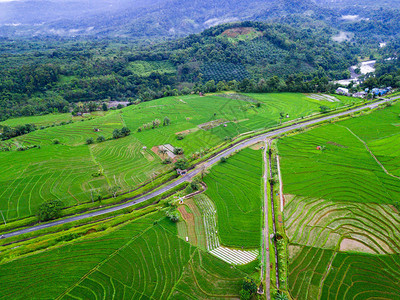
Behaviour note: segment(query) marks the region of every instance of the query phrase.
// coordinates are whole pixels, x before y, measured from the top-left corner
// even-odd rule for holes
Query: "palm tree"
[[[158,152],[163,155],[163,158],[167,152],[167,149],[163,148],[161,150],[160,148]]]
[[[289,300],[287,295],[286,294],[277,292],[277,294],[275,296],[275,300]]]

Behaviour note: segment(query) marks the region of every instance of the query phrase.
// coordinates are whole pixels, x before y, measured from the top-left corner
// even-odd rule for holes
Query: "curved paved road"
[[[299,124],[295,124],[250,138],[219,154],[203,163],[198,167],[173,182],[158,190],[145,195],[129,202],[116,206],[94,212],[91,212],[77,216],[30,227],[1,235],[0,238],[6,238],[32,232],[42,229],[76,221],[109,213],[124,209],[146,201],[170,190],[182,183],[189,180],[201,172],[204,168],[208,168],[219,161],[223,157],[229,156],[236,151],[240,150],[256,143],[264,141],[266,138],[270,138],[287,132],[296,129],[313,125],[322,121],[326,121],[338,117],[360,111],[366,108],[375,108],[379,105],[400,98],[400,96],[398,97],[381,100],[377,102],[365,105],[354,109],[328,116],[309,121]]]

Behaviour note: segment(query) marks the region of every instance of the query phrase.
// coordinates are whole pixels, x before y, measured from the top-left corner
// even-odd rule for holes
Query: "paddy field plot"
[[[295,196],[285,207],[284,216],[286,233],[291,244],[308,246],[334,250],[335,249],[342,251],[356,251],[374,254],[391,254],[400,253],[400,216],[397,210],[394,206],[371,203],[361,203],[340,201],[329,201],[322,199],[315,199]]]
[[[218,233],[222,245],[234,247],[243,247],[248,248],[259,247],[260,241],[261,216],[262,206],[262,182],[262,155],[261,151],[246,149],[227,159],[226,163],[220,163],[212,168],[210,172],[204,179],[208,187],[205,193],[214,203],[217,211]]]
[[[398,139],[400,132],[398,125],[399,104],[370,114],[324,126],[280,140],[278,150],[281,157],[281,168],[283,176],[283,188],[285,196],[284,223],[288,240],[289,268],[288,285],[291,296],[296,299],[400,299],[399,267],[400,259],[400,215],[396,207],[399,200],[400,180],[397,175],[398,169]]]
[[[214,95],[202,97],[194,95],[179,97],[169,97],[130,106],[118,111],[94,112],[95,118],[64,125],[51,127],[35,131],[8,141],[15,144],[14,150],[17,146],[37,145],[41,147],[25,151],[0,152],[0,208],[10,220],[35,214],[38,207],[45,200],[59,198],[67,206],[89,201],[92,193],[101,193],[112,185],[120,185],[123,192],[132,189],[166,169],[161,163],[161,159],[148,150],[157,145],[168,144],[183,148],[186,156],[217,145],[226,139],[248,131],[266,128],[278,124],[281,111],[289,114],[292,119],[319,111],[320,103],[301,94],[281,93],[283,94],[250,94],[245,97],[255,99],[251,102]],[[31,122],[38,124],[47,124],[70,117],[64,114],[22,118],[5,121],[14,126]],[[113,130],[127,125],[131,130],[131,136],[86,146],[86,139],[101,136],[111,139]],[[172,123],[168,126],[162,126],[137,132],[139,127],[156,119],[163,121],[166,116]],[[208,130],[200,129],[198,125],[222,119],[228,122]],[[180,132],[185,132],[185,138],[179,141],[176,135]],[[263,104],[258,108],[253,104],[258,101]],[[100,172],[104,175],[96,177],[91,175]],[[59,145],[52,144],[54,140],[59,140]],[[326,101],[328,106],[333,103]]]
[[[106,141],[98,144],[73,146],[65,145],[43,145],[40,149],[36,148],[26,151],[12,151],[0,153],[0,209],[8,220],[25,217],[36,213],[38,208],[43,201],[56,198],[61,199],[65,206],[73,205],[91,200],[91,193],[107,193],[108,186],[117,185],[124,189],[131,189],[150,178],[156,173],[166,168],[159,162],[161,161],[155,154],[148,150],[143,150],[143,146],[134,136],[129,136],[123,139]],[[92,176],[100,171],[104,174],[101,176]]]
[[[346,121],[335,124],[320,127],[310,131],[283,139],[279,144],[279,152],[281,156],[281,166],[283,170],[284,193],[302,196],[306,196],[328,200],[339,201],[381,203],[392,204],[400,200],[400,179],[386,174],[384,170],[374,158],[361,141],[348,130]],[[386,156],[382,155],[376,157],[385,163],[390,160],[389,152]],[[363,116],[356,119],[362,120]],[[394,144],[387,147],[394,147]],[[400,133],[400,128],[396,130]],[[382,134],[381,138],[386,137]],[[318,150],[319,145],[322,149]]]
[[[65,113],[61,114],[49,114],[41,116],[34,116],[26,117],[14,118],[6,120],[7,121],[0,122],[0,125],[4,125],[12,127],[19,125],[31,124],[35,124],[37,127],[50,125],[54,124],[58,124],[62,122],[67,122],[74,119],[74,117],[69,113]]]
[[[398,254],[394,255],[375,255],[359,253],[335,253],[334,251],[311,247],[290,246],[289,251],[290,260],[289,265],[289,289],[292,296],[296,299],[388,299],[397,300],[400,296],[399,271],[400,257]]]
[[[237,299],[243,278],[248,274],[246,272],[233,268],[228,264],[193,246],[177,236],[176,224],[167,219],[163,211],[140,218],[111,232],[99,232],[66,244],[56,248],[4,263],[0,263],[0,299],[55,299],[139,299],[177,299],[194,297],[203,299],[232,297]]]

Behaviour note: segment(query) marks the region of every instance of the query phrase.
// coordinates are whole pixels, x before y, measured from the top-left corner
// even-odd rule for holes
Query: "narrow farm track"
[[[264,169],[265,167],[263,179],[264,183],[264,202],[263,211],[265,220],[264,221],[263,235],[262,254],[262,267],[261,276],[263,277],[265,273],[265,288],[266,300],[270,300],[270,263],[269,240],[269,236],[268,205],[268,195],[267,191],[268,191],[267,187],[268,181],[268,162],[267,155],[268,143],[269,142],[265,141],[265,146],[263,158],[264,158]],[[265,267],[265,272],[263,268]]]
[[[275,252],[275,263],[276,283],[276,287],[278,291],[280,286],[279,281],[279,268],[278,251],[276,237],[277,237],[276,222],[275,216],[274,201],[274,187],[272,169],[272,158],[271,145],[269,141],[268,161],[269,167],[269,178],[272,180],[269,182],[270,188],[270,204],[272,219],[272,224],[274,237],[273,241]]]
[[[102,215],[114,212],[139,204],[164,193],[174,188],[182,183],[190,180],[201,172],[203,168],[207,168],[220,161],[221,157],[226,157],[253,144],[264,141],[265,139],[270,138],[301,128],[314,125],[321,122],[328,121],[335,118],[348,115],[357,112],[361,111],[367,108],[374,109],[380,105],[393,100],[400,99],[400,96],[392,98],[386,99],[371,103],[343,112],[307,121],[286,126],[257,136],[251,137],[239,143],[209,159],[196,168],[177,180],[168,184],[160,189],[123,204],[109,208],[88,213],[51,222],[44,224],[38,225],[8,233],[4,233],[0,238],[6,238],[40,230],[80,220]]]

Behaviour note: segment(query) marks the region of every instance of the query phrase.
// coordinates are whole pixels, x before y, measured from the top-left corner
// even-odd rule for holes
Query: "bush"
[[[182,134],[179,134],[176,136],[177,140],[182,140],[186,137]]]
[[[106,140],[104,136],[100,135],[102,136],[98,136],[96,140],[98,140],[96,141],[100,143],[105,141]]]
[[[187,169],[188,165],[187,160],[185,159],[180,159],[176,161],[175,164],[175,169],[183,169],[181,170]]]
[[[225,163],[227,161],[226,157],[221,157],[220,161],[221,163]]]
[[[51,142],[53,142],[53,144],[60,144],[60,141],[57,139],[55,139]]]
[[[249,291],[243,289],[239,291],[240,299],[243,300],[249,300],[251,297],[251,295]]]
[[[92,138],[88,138],[86,141],[86,145],[87,143],[89,145],[94,143],[94,139],[91,137]]]
[[[166,215],[172,222],[176,223],[180,220],[178,212],[174,210],[168,210],[166,213]]]
[[[184,152],[183,148],[180,148],[178,147],[174,149],[174,154],[177,155],[182,155]]]
[[[114,139],[117,139],[121,137],[121,131],[118,129],[114,129],[112,135]]]
[[[167,158],[163,160],[162,163],[163,164],[171,164],[172,162],[171,158]]]
[[[257,291],[257,286],[253,279],[249,277],[245,277],[243,283],[243,290],[248,291],[250,294],[251,295],[255,294]]]
[[[130,135],[130,131],[131,132],[129,128],[127,127],[123,127],[121,130],[121,134],[123,137],[126,136]]]
[[[46,221],[55,219],[59,217],[60,217],[60,213],[62,208],[63,208],[63,204],[61,200],[57,199],[52,199],[54,200],[49,200],[43,203],[39,208],[38,215],[39,221]]]
[[[130,135],[130,131],[131,132],[129,128],[128,127],[124,127],[120,130],[121,129],[115,129],[113,130],[113,134],[112,134],[114,139],[116,139]]]

